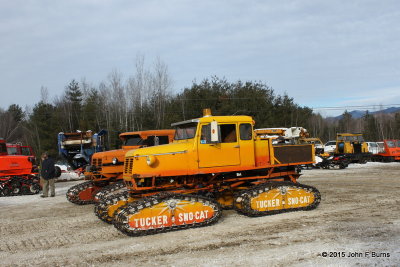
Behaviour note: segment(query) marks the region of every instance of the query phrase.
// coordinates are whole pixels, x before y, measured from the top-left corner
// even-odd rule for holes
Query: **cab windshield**
[[[195,137],[197,126],[198,123],[196,122],[190,122],[192,123],[188,123],[180,125],[177,126],[174,138],[176,140],[180,140],[191,139]]]
[[[395,148],[396,146],[394,141],[387,141],[387,146],[390,148]]]
[[[10,155],[17,155],[19,154],[16,147],[7,147],[7,153]]]
[[[133,135],[131,136],[124,136],[123,146],[137,146],[142,145],[142,144],[144,140],[139,136],[141,135]]]

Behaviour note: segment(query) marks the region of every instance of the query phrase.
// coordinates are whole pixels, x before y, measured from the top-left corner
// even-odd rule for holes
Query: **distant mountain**
[[[377,114],[382,113],[387,114],[400,112],[400,107],[391,107],[382,110],[371,112],[368,113],[373,114]],[[367,110],[355,110],[348,113],[354,118],[360,118],[364,116],[366,114]],[[332,119],[338,120],[342,118],[342,115],[341,115],[334,117],[329,117]]]

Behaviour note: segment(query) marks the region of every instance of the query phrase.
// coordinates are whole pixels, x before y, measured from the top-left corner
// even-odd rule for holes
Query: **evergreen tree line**
[[[70,132],[91,130],[97,132],[105,128],[108,132],[108,149],[118,148],[120,144],[118,136],[121,132],[155,129],[167,129],[174,122],[201,117],[203,108],[211,108],[213,115],[248,115],[253,117],[256,123],[256,128],[301,126],[307,129],[313,137],[320,137],[323,141],[334,140],[337,132],[363,132],[366,140],[373,141],[393,138],[400,139],[400,113],[372,115],[368,113],[362,118],[356,120],[346,111],[340,120],[331,120],[314,113],[311,108],[298,106],[287,94],[277,95],[272,88],[261,82],[230,82],[223,78],[213,77],[205,79],[199,83],[195,82],[178,93],[172,93],[172,82],[166,65],[159,60],[151,69],[145,68],[143,58],[138,58],[136,65],[135,74],[124,80],[122,75],[116,71],[111,72],[106,81],[94,86],[83,80],[79,82],[72,80],[65,88],[63,95],[57,97],[52,101],[48,101],[48,92],[46,88],[41,88],[41,101],[25,111],[17,104],[13,104],[6,110],[0,109],[0,136],[11,142],[21,142],[32,146],[38,156],[43,150],[57,155],[57,133],[62,132]]]

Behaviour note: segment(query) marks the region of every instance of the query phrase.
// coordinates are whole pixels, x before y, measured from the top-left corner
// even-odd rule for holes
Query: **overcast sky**
[[[50,98],[61,95],[66,85],[73,79],[79,80],[83,78],[95,85],[107,79],[107,75],[115,69],[128,76],[134,72],[135,59],[138,54],[144,55],[147,61],[154,61],[157,56],[167,64],[175,93],[191,85],[193,80],[200,81],[213,75],[226,78],[230,81],[261,81],[272,87],[278,94],[288,93],[301,106],[315,107],[400,105],[400,0],[369,0],[324,1],[320,0],[274,1],[265,0],[255,1],[216,0],[186,1],[181,0],[111,1],[68,0],[58,1],[0,0],[0,108],[6,108],[13,103],[32,106],[40,100],[40,86],[48,87]],[[322,108],[322,115],[333,112]]]

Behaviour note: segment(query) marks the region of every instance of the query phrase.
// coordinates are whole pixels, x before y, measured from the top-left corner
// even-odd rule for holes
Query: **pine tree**
[[[372,141],[378,141],[378,129],[375,117],[372,115],[367,111],[365,115],[363,116],[364,126],[364,130],[363,132],[365,140]]]
[[[8,111],[12,116],[15,121],[17,122],[21,122],[24,118],[25,115],[20,106],[16,104],[13,104],[9,106]]]
[[[82,92],[80,89],[78,82],[77,82],[73,79],[68,85],[66,88],[65,93],[66,100],[68,105],[68,114],[69,129],[70,131],[74,131],[80,128],[81,119],[82,99]]]
[[[353,123],[353,119],[351,114],[346,110],[345,111],[342,115],[342,117],[339,121],[338,130],[342,133],[347,133],[345,132],[351,133],[353,130],[353,126],[352,128]]]
[[[55,115],[55,108],[53,105],[42,102],[38,102],[33,109],[33,112],[30,116],[30,122],[28,126],[31,131],[34,142],[32,145],[34,148],[37,155],[39,155],[43,152],[46,151],[54,156],[58,154],[57,147],[57,135],[59,131],[58,127],[54,127],[56,118]]]

